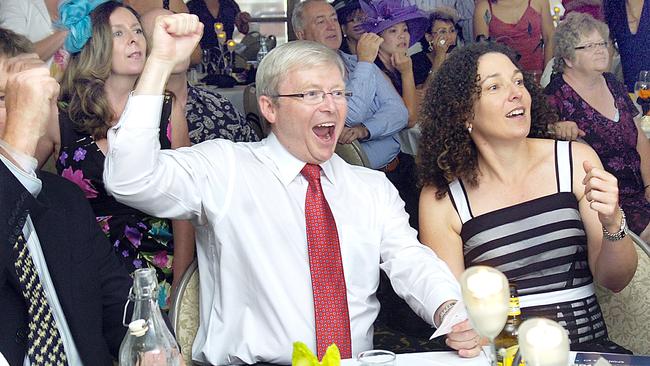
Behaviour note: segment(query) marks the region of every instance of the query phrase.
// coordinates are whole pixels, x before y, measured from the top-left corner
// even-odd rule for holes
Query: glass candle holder
[[[568,335],[565,329],[555,321],[543,318],[532,318],[525,321],[520,325],[518,339],[522,356],[527,366],[566,366],[569,362],[569,344]]]
[[[396,355],[393,352],[384,350],[371,350],[362,352],[357,356],[357,360],[361,366],[394,366],[395,364]]]

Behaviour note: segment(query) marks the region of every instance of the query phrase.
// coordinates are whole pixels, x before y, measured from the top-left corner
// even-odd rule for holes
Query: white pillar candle
[[[505,276],[500,272],[494,268],[483,266],[475,266],[467,269],[461,277],[461,285],[464,303],[473,326],[477,332],[483,336],[493,339],[500,333],[504,326],[507,316],[509,296],[508,282]]]
[[[556,322],[548,319],[540,318],[532,318],[523,322],[519,328],[519,344],[523,358],[527,366],[567,366],[569,362],[569,344],[568,335],[565,329]]]

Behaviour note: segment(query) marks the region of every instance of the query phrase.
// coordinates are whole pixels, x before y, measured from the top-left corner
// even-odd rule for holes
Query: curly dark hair
[[[473,120],[474,103],[480,98],[481,89],[479,85],[480,77],[477,73],[479,58],[485,54],[495,52],[504,54],[518,67],[515,52],[504,45],[492,42],[478,42],[460,48],[452,52],[436,74],[426,93],[421,112],[421,121],[422,135],[420,139],[417,158],[419,181],[420,186],[434,186],[438,189],[436,197],[441,200],[447,193],[449,183],[455,179],[461,179],[472,186],[477,185],[479,180],[478,163],[478,151],[466,128],[469,121]],[[524,72],[524,83],[532,98],[531,117],[532,122],[528,137],[548,137],[548,124],[557,121],[557,115],[549,106],[541,89],[530,74]]]

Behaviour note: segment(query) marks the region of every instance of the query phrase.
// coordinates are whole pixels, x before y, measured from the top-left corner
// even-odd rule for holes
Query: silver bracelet
[[[618,241],[622,239],[626,236],[627,225],[626,221],[626,217],[624,211],[619,207],[622,216],[620,228],[618,232],[614,233],[610,233],[605,227],[606,226],[602,226],[603,236],[606,240],[611,241]]]
[[[448,303],[441,308],[439,312],[439,317],[440,323],[441,325],[444,319],[444,318],[447,314],[453,307],[457,302],[456,300],[452,300],[452,301]]]

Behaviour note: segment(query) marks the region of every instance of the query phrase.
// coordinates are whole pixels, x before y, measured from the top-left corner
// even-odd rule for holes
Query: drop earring
[[[472,132],[472,128],[473,130],[472,124],[469,124],[469,126],[467,128],[468,133],[471,134]]]

